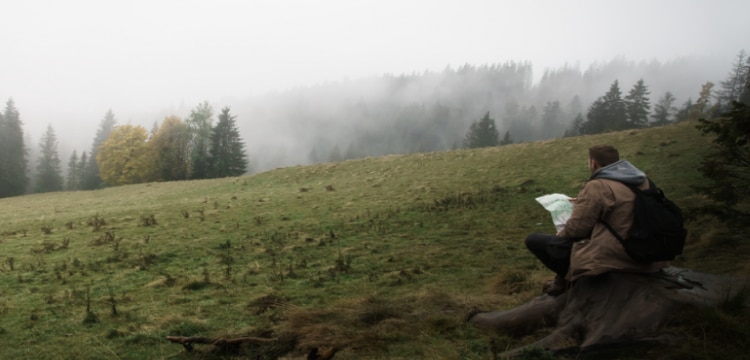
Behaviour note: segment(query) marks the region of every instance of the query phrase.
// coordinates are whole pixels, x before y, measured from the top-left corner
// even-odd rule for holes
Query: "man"
[[[574,209],[564,228],[555,235],[541,234],[537,233],[529,235],[525,241],[527,248],[539,258],[544,265],[556,273],[555,279],[545,284],[545,293],[555,296],[564,292],[569,284],[582,276],[592,276],[611,271],[638,272],[654,272],[668,265],[666,261],[643,264],[631,259],[615,236],[606,226],[605,222],[620,234],[626,234],[632,224],[635,194],[624,183],[635,184],[644,191],[649,187],[646,175],[626,160],[620,160],[618,150],[609,145],[597,145],[589,148],[589,159],[588,163],[591,176],[574,200]]]

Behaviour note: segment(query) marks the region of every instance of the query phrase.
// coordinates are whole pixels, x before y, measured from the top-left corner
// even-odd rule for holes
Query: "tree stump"
[[[541,348],[554,352],[568,351],[574,349],[583,352],[601,347],[638,342],[671,343],[675,338],[659,332],[660,327],[681,309],[691,306],[704,307],[714,307],[735,296],[747,285],[746,280],[697,272],[682,268],[668,267],[659,272],[648,274],[610,272],[599,276],[580,278],[564,293],[556,297],[545,295],[537,297],[525,304],[509,310],[478,313],[467,320],[477,327],[514,333],[525,333],[544,327],[554,327],[551,333],[530,345],[500,354],[506,358],[518,355],[528,348]]]

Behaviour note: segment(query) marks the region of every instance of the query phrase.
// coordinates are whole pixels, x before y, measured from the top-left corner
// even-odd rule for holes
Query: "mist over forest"
[[[730,71],[732,59],[726,59],[726,66],[717,66],[701,59],[685,58],[664,62],[654,60],[637,62],[620,57],[605,63],[594,64],[585,69],[573,64],[546,70],[534,83],[533,66],[528,62],[509,62],[487,65],[468,65],[436,71],[355,79],[299,88],[249,99],[231,105],[238,118],[238,124],[246,144],[252,172],[258,172],[277,167],[394,154],[437,151],[459,148],[469,126],[487,113],[495,120],[501,137],[508,131],[514,143],[562,137],[578,114],[585,116],[590,104],[604,94],[615,80],[624,94],[641,78],[650,92],[651,105],[669,90],[676,99],[676,107],[697,97],[703,83],[710,81],[717,83]],[[552,118],[542,118],[559,105]]]
[[[514,143],[562,137],[570,131],[577,116],[585,119],[589,107],[617,81],[624,96],[640,79],[646,85],[651,106],[668,91],[674,96],[676,108],[697,98],[703,84],[710,81],[718,84],[730,71],[733,59],[727,59],[725,64],[717,65],[700,58],[682,58],[669,61],[630,61],[620,56],[608,62],[596,63],[584,69],[577,65],[566,65],[535,76],[532,63],[511,61],[486,65],[467,64],[459,67],[395,75],[389,74],[300,87],[241,99],[200,102],[210,106],[214,125],[220,109],[230,107],[248,160],[247,173],[262,172],[273,168],[387,155],[452,150],[460,147],[471,125],[487,115],[495,122],[500,138],[507,137]],[[199,104],[183,104],[178,107],[154,112],[135,118],[119,118],[117,109],[102,109],[100,119],[88,119],[85,127],[49,124],[57,134],[60,171],[67,178],[69,156],[75,152],[79,155],[92,149],[92,139],[81,136],[81,130],[93,131],[95,122],[112,114],[116,125],[136,125],[154,131],[169,117],[186,118]],[[40,151],[40,140],[24,129],[28,178],[34,181]],[[19,106],[20,120],[24,123],[24,107]]]

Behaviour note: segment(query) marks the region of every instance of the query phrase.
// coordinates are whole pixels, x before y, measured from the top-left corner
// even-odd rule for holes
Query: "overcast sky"
[[[20,110],[25,131],[37,138],[49,122],[63,138],[76,128],[89,145],[100,121],[108,109],[112,109],[120,123],[154,123],[153,113],[182,105],[191,108],[206,99],[219,109],[254,94],[361,77],[441,70],[466,64],[477,65],[530,60],[538,77],[545,68],[577,63],[585,70],[591,63],[609,61],[620,55],[635,61],[656,59],[662,61],[688,56],[709,57],[725,62],[728,69],[739,50],[750,50],[750,0],[626,0],[618,1],[588,0],[500,1],[460,0],[452,1],[430,0],[315,0],[275,1],[233,0],[2,0],[0,26],[0,100],[3,106],[11,96]]]

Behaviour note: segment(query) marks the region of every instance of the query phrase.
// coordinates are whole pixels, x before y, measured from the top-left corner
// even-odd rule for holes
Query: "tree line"
[[[439,151],[468,147],[491,146],[660,125],[703,117],[711,119],[721,115],[740,94],[750,63],[744,52],[740,51],[726,80],[718,83],[693,81],[694,91],[688,91],[681,83],[667,80],[677,77],[683,80],[696,75],[687,71],[696,66],[692,63],[629,65],[618,60],[584,72],[569,67],[547,71],[537,85],[532,86],[530,63],[512,63],[476,67],[469,65],[437,72],[365,79],[294,90],[250,100],[236,105],[243,115],[250,140],[253,168],[262,170],[292,164],[327,162],[381,155]],[[129,125],[118,126],[111,110],[104,116],[89,151],[71,153],[63,180],[54,131],[50,125],[40,142],[37,160],[29,161],[17,108],[10,99],[0,118],[0,197],[33,192],[87,189],[140,182],[200,179],[246,173],[249,161],[243,151],[245,144],[240,139],[236,118],[226,107],[219,116],[219,124],[213,125],[213,110],[207,102],[197,105],[184,119],[174,116],[166,118],[149,132],[142,127]],[[622,78],[634,84],[625,95],[620,87]],[[698,95],[678,105],[677,100],[694,92]],[[625,73],[648,74],[637,81]],[[661,95],[652,103],[652,87]],[[605,89],[609,84],[609,91],[597,94],[593,89]],[[222,140],[221,134],[229,134],[234,140]],[[257,131],[266,121],[268,131]],[[278,141],[277,134],[290,141]],[[676,86],[674,94],[666,85]]]
[[[468,128],[487,114],[495,121],[501,142],[527,142],[608,130],[616,125],[598,122],[587,117],[589,108],[617,80],[615,95],[602,101],[600,111],[612,101],[619,102],[613,109],[619,112],[631,86],[640,79],[648,101],[647,125],[638,114],[639,104],[628,110],[640,127],[681,121],[687,118],[703,81],[723,78],[723,70],[718,74],[710,64],[693,59],[678,59],[669,63],[649,62],[631,62],[617,58],[609,63],[596,63],[583,71],[576,66],[567,66],[554,70],[547,70],[538,82],[532,82],[532,64],[511,62],[480,66],[468,65],[437,71],[399,75],[386,75],[294,89],[271,95],[252,98],[237,104],[254,124],[245,124],[252,153],[264,155],[253,159],[254,170],[264,170],[282,166],[316,163],[386,155],[450,150],[463,147]],[[278,140],[267,132],[254,131],[265,123],[294,142]],[[659,120],[651,117],[657,106],[661,111]],[[708,99],[714,102],[719,82]]]
[[[614,81],[607,92],[592,103],[584,116],[582,112],[575,114],[573,120],[561,135],[565,137],[658,126],[689,120],[718,118],[734,109],[735,103],[740,102],[743,96],[750,96],[746,87],[750,84],[750,58],[742,50],[737,56],[727,79],[720,82],[719,90],[714,90],[715,84],[709,81],[702,85],[695,101],[690,98],[678,108],[675,104],[676,98],[668,90],[659,98],[652,108],[649,88],[641,78],[630,90],[626,96],[622,95],[618,80]],[[494,120],[488,112],[479,120],[472,122],[463,139],[463,148],[474,148],[503,145],[513,143],[511,130],[506,130],[503,138],[498,137],[500,133]],[[572,113],[564,111],[557,100],[546,104],[541,115],[541,125],[548,129],[559,129],[565,125],[564,119],[570,119]],[[568,107],[574,110],[577,105],[573,104]]]
[[[0,115],[0,197],[18,196],[29,192],[38,193],[67,190],[88,190],[111,186],[157,181],[169,181],[216,178],[242,175],[247,172],[248,162],[244,142],[240,136],[236,119],[229,107],[223,108],[218,116],[218,123],[213,124],[214,110],[208,102],[203,102],[193,109],[188,117],[183,120],[176,116],[167,116],[161,124],[156,123],[150,132],[141,126],[127,125],[118,125],[112,110],[108,111],[101,121],[90,150],[79,154],[75,149],[69,157],[65,178],[57,149],[58,142],[54,129],[50,123],[42,136],[39,145],[40,152],[36,164],[36,173],[33,179],[28,176],[28,150],[23,140],[23,131],[19,113],[11,97],[7,102],[5,109]]]

